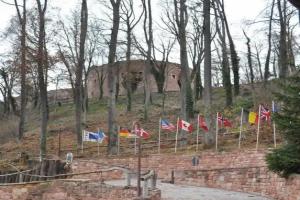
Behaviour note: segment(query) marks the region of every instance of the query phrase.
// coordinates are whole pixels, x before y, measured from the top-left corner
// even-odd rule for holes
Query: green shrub
[[[269,169],[277,173],[282,176],[287,177],[291,174],[296,173],[300,173],[300,115],[300,77],[296,76],[280,82],[280,89],[281,91],[276,94],[277,100],[282,103],[280,111],[272,116],[275,121],[277,126],[284,138],[286,142],[286,144],[278,149],[276,149],[271,153],[266,156],[266,160],[268,164]]]

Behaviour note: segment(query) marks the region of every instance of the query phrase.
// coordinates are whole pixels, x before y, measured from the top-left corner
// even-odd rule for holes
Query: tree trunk
[[[220,29],[218,18],[216,18],[216,29],[220,38],[221,42],[222,54],[222,70],[223,84],[224,89],[225,87],[226,101],[226,106],[231,106],[232,104],[232,94],[231,81],[229,64],[229,60],[227,54],[226,34],[226,30],[223,17],[222,12],[219,6],[216,6],[214,3],[214,9],[216,17],[217,15],[218,17],[217,12],[218,11],[220,17],[221,23],[221,28],[223,29]],[[222,2],[222,6],[224,6],[224,2]]]
[[[130,67],[131,53],[131,46],[132,42],[131,33],[130,25],[128,22],[127,27],[127,44],[126,59],[127,63],[126,64],[126,69],[125,84],[127,95],[127,112],[130,112],[132,108],[132,89],[131,85],[133,80],[132,79],[132,78],[129,67]]]
[[[223,17],[226,28],[226,32],[228,37],[230,48],[231,57],[232,69],[234,77],[234,95],[237,96],[239,95],[239,58],[235,49],[235,47],[230,31],[226,15],[225,11],[224,4],[219,1],[221,0],[217,0],[220,5],[222,9]]]
[[[287,16],[286,9],[287,9],[286,0],[283,0],[283,7],[282,9],[281,0],[278,0],[277,3],[279,15],[280,25],[280,34],[279,53],[278,65],[279,69],[279,78],[286,78],[287,76],[287,67],[288,63],[287,58],[287,43],[286,38],[287,40],[286,21]]]
[[[264,78],[265,84],[268,79],[270,75],[270,69],[269,69],[271,53],[272,45],[272,26],[273,16],[274,10],[275,0],[272,1],[271,12],[269,21],[268,38],[268,49],[265,63],[265,67]]]
[[[262,66],[260,58],[260,57],[259,53],[260,55],[257,45],[255,45],[256,53],[256,57],[258,64],[259,71],[260,75],[260,80],[263,81],[264,79],[262,71]]]
[[[26,0],[23,0],[23,4],[22,9],[23,7],[22,17],[20,12],[19,7],[17,0],[14,0],[14,2],[18,15],[19,22],[21,26],[21,75],[21,98],[20,113],[19,128],[18,139],[20,140],[22,139],[24,135],[25,115],[27,101],[26,98],[27,100],[26,94],[27,96],[26,89],[26,40],[26,21],[27,23],[26,14]]]
[[[143,7],[145,12],[144,17],[144,34],[146,39],[147,47],[146,63],[144,71],[144,81],[145,93],[144,118],[147,122],[149,116],[148,113],[151,95],[150,78],[151,68],[153,67],[151,61],[153,41],[152,19],[152,13],[151,0],[147,0],[147,7],[145,0],[143,0]],[[147,21],[148,19],[148,23],[147,25]]]
[[[212,85],[211,78],[212,80],[211,69],[211,46],[210,15],[210,8],[211,4],[210,0],[204,0],[203,10],[204,14],[204,102],[206,106],[205,107],[205,113],[207,117],[206,120],[209,127],[209,133],[205,134],[204,137],[204,144],[207,145],[212,145],[214,142],[215,138],[213,132],[213,125],[212,104]]]
[[[248,65],[250,72],[250,79],[252,87],[252,88],[254,87],[253,83],[254,85],[254,75],[252,63],[252,56],[250,42],[251,42],[249,37],[246,34],[244,30],[243,32],[247,40],[247,48],[248,52],[247,55],[248,61]]]
[[[115,80],[116,72],[116,68],[114,64],[116,57],[117,40],[118,36],[120,17],[119,11],[120,5],[121,0],[110,0],[111,3],[113,8],[113,25],[111,34],[111,38],[109,44],[108,68],[108,83],[109,93],[108,114],[108,132],[109,136],[108,153],[111,154],[116,154],[117,152],[117,135],[116,130],[117,131],[115,115],[116,115],[116,98],[115,100],[116,94],[115,96],[116,90],[116,78]]]
[[[75,76],[76,74],[75,81],[75,119],[76,125],[77,145],[77,151],[79,151],[79,147],[80,148],[83,141],[82,140],[82,102],[82,83],[83,71],[85,60],[85,44],[87,32],[88,14],[87,4],[87,0],[82,0],[81,15],[80,34],[79,55],[78,64],[76,67]]]
[[[38,6],[39,18],[39,25],[38,46],[38,56],[37,60],[38,66],[38,80],[40,99],[40,114],[41,118],[40,135],[40,155],[43,160],[46,156],[46,151],[47,129],[48,117],[47,98],[47,85],[44,72],[45,64],[44,58],[45,60],[44,48],[45,42],[44,44],[45,32],[45,14],[47,7],[47,0],[44,1],[44,5],[41,5],[41,4],[40,0],[36,0]]]

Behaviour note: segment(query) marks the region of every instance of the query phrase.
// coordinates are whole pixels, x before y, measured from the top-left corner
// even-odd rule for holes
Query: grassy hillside
[[[162,95],[158,94],[153,94],[153,103],[150,107],[149,118],[147,122],[143,120],[143,94],[138,94],[134,95],[133,102],[133,110],[129,113],[126,112],[126,98],[122,95],[117,102],[117,123],[123,127],[131,127],[133,121],[140,121],[144,129],[150,132],[151,136],[150,140],[145,140],[143,146],[144,152],[153,153],[157,153],[158,122],[160,117],[168,118],[175,126],[177,117],[180,113],[179,92],[171,92],[166,94],[165,112],[162,111]],[[257,83],[254,94],[250,86],[246,85],[242,87],[240,96],[235,99],[234,105],[230,108],[224,109],[225,100],[224,98],[225,94],[223,88],[215,88],[213,96],[214,103],[213,108],[213,112],[221,112],[233,122],[233,127],[229,129],[222,129],[219,138],[219,151],[229,151],[237,148],[239,133],[239,120],[241,107],[256,110],[259,103],[266,103],[270,104],[272,97],[273,84],[266,89]],[[19,142],[15,139],[18,119],[14,117],[7,119],[1,119],[0,128],[1,142],[0,151],[5,153],[6,158],[15,157],[18,152],[24,151],[31,155],[38,155],[39,151],[39,114],[38,110],[28,110],[27,115],[26,132],[24,140]],[[58,136],[61,132],[61,147],[64,153],[76,150],[76,138],[74,132],[74,107],[72,103],[66,103],[60,107],[51,106],[48,130],[47,148],[49,154],[57,155],[58,149]],[[105,132],[107,131],[107,99],[100,100],[90,100],[85,129],[91,131],[97,131],[99,128]],[[245,124],[243,128],[244,130],[245,138],[242,142],[242,149],[247,148],[254,149],[256,141],[256,126],[252,126]],[[260,148],[273,147],[273,139],[271,126],[263,123],[260,138]],[[170,140],[167,142],[162,142],[162,152],[173,152],[175,133],[168,133],[163,131],[161,136],[163,141]],[[195,152],[196,132],[191,134],[187,134],[188,146],[179,150],[179,152]],[[133,152],[133,144],[134,140],[121,139],[121,154],[126,155]],[[97,146],[94,144],[85,144],[85,147],[89,147],[82,156],[97,156]],[[196,113],[202,113],[204,106],[202,100],[195,103],[195,117],[192,121],[196,128]],[[101,155],[105,154],[106,150],[106,141],[101,146]],[[204,133],[200,130],[201,137]],[[202,150],[202,144],[200,144],[200,150]]]

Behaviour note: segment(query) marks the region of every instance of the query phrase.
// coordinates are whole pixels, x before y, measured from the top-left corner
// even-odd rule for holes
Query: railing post
[[[131,185],[131,172],[128,171],[126,175],[127,188],[128,187],[132,186]]]
[[[22,183],[23,181],[23,177],[22,173],[19,173],[19,183]]]
[[[157,174],[154,172],[153,176],[151,178],[151,188],[153,191],[156,187],[156,184]]]
[[[148,179],[144,179],[144,183],[143,192],[142,196],[143,194],[143,197],[147,197],[148,195]]]

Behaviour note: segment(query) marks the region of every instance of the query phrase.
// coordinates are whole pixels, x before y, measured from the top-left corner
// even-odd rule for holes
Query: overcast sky
[[[240,28],[242,23],[242,21],[255,19],[263,9],[267,0],[225,0],[226,10],[230,24],[233,28],[233,34],[235,38],[241,37],[242,33]],[[16,10],[15,10],[14,6],[10,6],[0,2],[0,31],[3,31],[7,26],[11,17],[16,14]],[[76,0],[49,0],[49,4],[53,6],[59,7],[62,11],[62,15],[75,7],[80,1]],[[153,0],[153,11],[155,12],[154,17],[156,16],[158,21],[160,14],[161,10],[159,4],[160,0]],[[93,5],[97,0],[88,0],[89,5],[90,13],[99,14],[97,11],[97,6]],[[32,5],[33,0],[28,0],[28,7]],[[13,0],[5,0],[5,1],[13,3]],[[139,0],[134,0],[137,1]]]
[[[224,0],[226,12],[230,27],[231,32],[237,48],[238,53],[243,57],[246,51],[245,38],[243,35],[242,28],[243,28],[248,32],[248,36],[252,39],[252,42],[259,42],[259,40],[264,43],[265,37],[265,33],[261,32],[259,35],[253,26],[250,32],[249,28],[243,22],[246,20],[254,20],[259,17],[262,17],[261,13],[269,0]],[[5,30],[9,23],[10,18],[14,15],[16,15],[16,11],[14,6],[7,5],[1,2],[2,1],[13,3],[13,0],[0,0],[0,33]],[[56,7],[60,8],[61,12],[60,11],[61,17],[70,13],[69,11],[76,8],[80,9],[80,0],[48,0],[50,7]],[[101,6],[97,0],[88,0],[89,15],[93,15],[101,16]],[[160,22],[160,18],[162,11],[161,3],[165,0],[152,0],[153,10],[154,14],[153,14],[155,22]],[[8,46],[5,42],[0,40],[0,53],[5,52]],[[178,62],[179,54],[175,52],[173,57],[172,55],[170,59],[174,62]],[[28,7],[36,6],[35,4],[35,0],[27,0],[28,4]],[[136,31],[137,37],[140,32],[141,31]],[[139,2],[141,0],[133,0]],[[143,33],[142,35],[139,37],[143,37]]]

